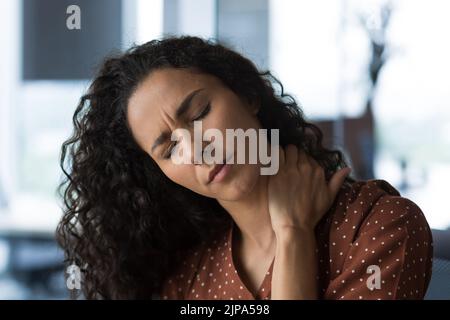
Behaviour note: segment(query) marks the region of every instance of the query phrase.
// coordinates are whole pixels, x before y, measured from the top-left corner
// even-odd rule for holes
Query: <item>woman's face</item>
[[[133,135],[141,148],[151,156],[166,176],[176,183],[202,195],[222,200],[236,200],[252,190],[258,180],[260,172],[259,160],[255,165],[248,162],[249,139],[245,139],[245,164],[237,164],[236,151],[237,139],[234,139],[234,149],[226,148],[226,129],[260,129],[261,125],[256,116],[258,106],[248,104],[227,87],[216,77],[186,69],[167,68],[154,71],[140,84],[130,98],[128,104],[127,117]],[[216,164],[200,163],[194,163],[194,121],[201,121],[202,129],[201,137],[206,130],[213,128],[217,129],[223,134],[223,162],[234,153],[234,161],[229,165],[226,176],[209,182],[210,174]],[[175,129],[186,129],[190,134],[191,140],[189,145],[187,139],[179,141],[171,141],[171,134]],[[184,155],[192,159],[187,163],[177,164],[173,159],[174,155],[173,148],[178,142],[177,148],[181,148]],[[201,139],[200,152],[212,142]],[[183,102],[187,102],[184,108],[179,109]]]

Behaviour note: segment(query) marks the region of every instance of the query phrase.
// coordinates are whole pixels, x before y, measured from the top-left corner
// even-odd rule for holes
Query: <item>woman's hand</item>
[[[350,172],[351,168],[344,168],[336,172],[331,178],[329,184],[325,179],[325,174],[323,169],[315,160],[293,145],[289,145],[284,149],[279,146],[279,170],[277,174],[269,177],[268,188],[268,198],[269,210],[273,229],[276,234],[287,229],[296,229],[312,231],[323,216],[330,208],[345,178]]]

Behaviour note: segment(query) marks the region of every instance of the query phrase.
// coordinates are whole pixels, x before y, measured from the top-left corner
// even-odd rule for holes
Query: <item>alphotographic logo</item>
[[[68,275],[66,282],[66,285],[69,290],[80,290],[81,288],[81,272],[80,267],[73,263],[66,268],[66,272]]]
[[[379,266],[375,265],[370,265],[369,267],[368,265],[366,272],[369,274],[371,274],[368,278],[366,282],[367,288],[372,291],[375,289],[381,289],[381,271]]]
[[[279,129],[270,129],[270,151],[269,153],[268,129],[258,129],[250,128],[244,131],[243,129],[226,129],[225,139],[221,130],[213,128],[207,129],[203,134],[201,121],[194,121],[194,145],[192,149],[192,139],[190,131],[183,128],[178,128],[171,133],[171,141],[178,142],[173,149],[171,153],[171,161],[176,164],[196,164],[206,163],[209,164],[221,164],[225,162],[242,164],[246,163],[246,139],[248,139],[248,164],[254,164],[258,163],[269,166],[260,168],[261,175],[274,175],[278,172],[279,166],[279,155],[278,151],[279,139]],[[202,149],[203,142],[209,142],[208,146]],[[236,139],[236,149],[234,143]],[[234,158],[236,152],[236,159]]]
[[[66,18],[66,27],[70,30],[80,30],[81,28],[81,10],[79,6],[77,5],[69,5],[66,10],[66,14],[70,15]]]

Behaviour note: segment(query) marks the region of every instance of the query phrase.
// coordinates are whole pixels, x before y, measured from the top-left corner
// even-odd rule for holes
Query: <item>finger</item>
[[[315,169],[322,168],[322,165],[321,167],[317,161],[316,161],[314,157],[306,153],[305,152],[305,157],[307,162],[308,162],[311,167]]]
[[[288,144],[285,149],[286,161],[286,165],[295,167],[297,163],[298,154],[298,150],[296,146],[292,144]]]
[[[309,159],[310,158],[306,152],[304,150],[300,149],[299,148],[297,159],[297,167],[300,168],[301,166],[305,166],[312,167],[312,165]]]
[[[335,198],[346,177],[350,174],[351,170],[351,168],[347,167],[345,168],[338,170],[340,171],[335,172],[333,176],[332,176],[328,185],[330,191],[333,199]]]

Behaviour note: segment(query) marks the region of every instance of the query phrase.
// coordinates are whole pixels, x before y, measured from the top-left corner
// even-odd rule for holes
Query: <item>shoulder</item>
[[[320,228],[322,246],[329,257],[330,263],[327,267],[330,277],[331,284],[327,291],[327,297],[334,298],[343,296],[347,298],[402,298],[406,297],[422,298],[428,284],[431,272],[432,252],[432,240],[431,231],[421,209],[411,200],[401,196],[399,192],[387,182],[383,180],[361,181],[342,187],[340,192]],[[379,267],[384,285],[384,290],[367,291],[366,279],[369,275],[367,269],[374,266]]]
[[[381,228],[383,224],[389,225],[401,223],[410,228],[415,226],[419,227],[428,228],[428,224],[422,211],[417,204],[411,200],[401,196],[398,190],[397,190],[385,180],[369,180],[367,181],[357,181],[352,184],[343,186],[337,196],[332,207],[327,214],[326,220],[337,226],[342,225],[342,227],[336,230],[342,232],[342,228],[347,229],[348,225],[351,225],[350,229],[356,231],[352,236],[357,236],[357,231],[362,231],[372,224],[377,225]]]

